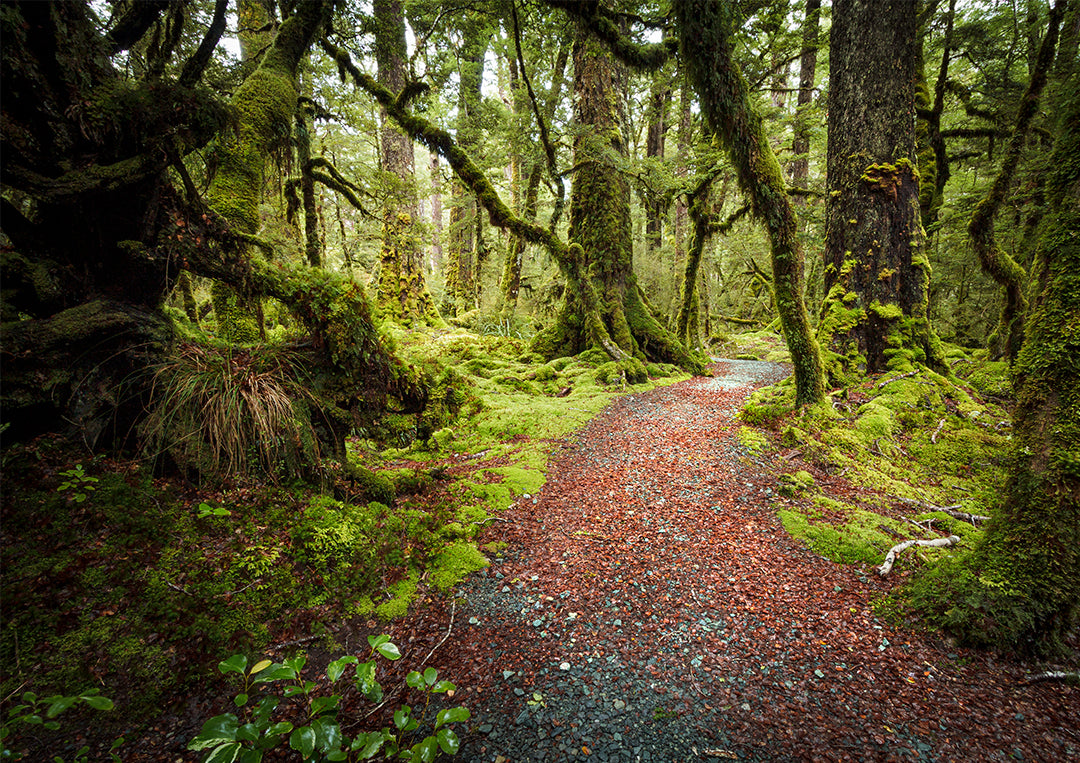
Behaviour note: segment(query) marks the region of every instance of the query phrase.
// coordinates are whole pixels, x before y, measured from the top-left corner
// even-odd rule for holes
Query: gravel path
[[[787,374],[781,365],[749,361],[720,361],[714,376],[620,399],[560,448],[540,495],[518,502],[481,540],[509,543],[503,558],[465,584],[452,635],[432,662],[461,688],[455,698],[474,713],[458,759],[476,761],[874,760],[1060,760],[1080,758],[1080,691],[1060,684],[1021,685],[1027,666],[961,650],[892,627],[874,617],[870,604],[893,583],[878,580],[868,568],[832,565],[789,538],[776,518],[772,482],[736,443],[737,412],[750,391]],[[437,638],[446,620],[429,614],[417,646]]]

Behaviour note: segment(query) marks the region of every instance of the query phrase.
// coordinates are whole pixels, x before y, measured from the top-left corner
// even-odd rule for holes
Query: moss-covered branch
[[[1015,126],[1006,149],[1001,167],[988,193],[977,205],[968,226],[968,231],[983,270],[1005,289],[1005,299],[996,333],[999,353],[1013,362],[1020,350],[1024,331],[1023,325],[1026,300],[1024,294],[1027,278],[1026,272],[1012,257],[999,246],[995,238],[994,223],[995,217],[1007,194],[1020,159],[1030,125],[1035,115],[1053,58],[1062,17],[1068,0],[1058,0],[1050,13],[1048,28],[1040,47],[1036,63],[1027,88],[1021,100]]]
[[[768,140],[762,119],[750,104],[747,84],[734,62],[730,39],[733,32],[732,5],[709,0],[675,0],[674,9],[678,23],[683,57],[700,98],[703,112],[713,133],[729,149],[740,186],[749,198],[754,214],[765,223],[770,239],[777,310],[792,359],[798,406],[824,400],[824,376],[819,348],[811,330],[804,300],[803,255],[797,239],[795,214],[787,194],[778,162]]]
[[[501,198],[484,173],[458,145],[450,134],[422,117],[399,108],[396,96],[373,78],[356,67],[347,51],[324,39],[320,42],[324,50],[334,59],[343,77],[347,77],[373,97],[410,137],[446,159],[458,177],[477,197],[486,210],[493,225],[506,229],[532,243],[546,247],[567,277],[578,289],[590,315],[599,316],[600,299],[590,280],[582,273],[583,251],[578,244],[569,245],[548,229],[516,216]],[[627,356],[612,340],[602,320],[589,318],[588,334],[618,361]]]

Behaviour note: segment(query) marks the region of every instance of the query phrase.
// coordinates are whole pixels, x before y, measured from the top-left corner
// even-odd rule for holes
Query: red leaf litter
[[[752,463],[737,443],[738,410],[752,389],[782,377],[781,367],[764,363],[721,361],[715,376],[619,399],[573,438],[557,447],[544,489],[534,498],[521,500],[485,529],[481,542],[505,541],[504,557],[463,585],[452,615],[450,605],[435,603],[392,627],[408,661],[421,659],[450,632],[428,662],[459,687],[452,700],[471,709],[459,759],[470,761],[587,760],[619,761],[786,760],[1080,761],[1080,689],[1063,683],[1027,681],[1040,667],[1015,657],[950,647],[939,635],[901,629],[875,617],[871,604],[897,583],[876,578],[871,567],[829,563],[787,535],[775,513],[772,479]]]

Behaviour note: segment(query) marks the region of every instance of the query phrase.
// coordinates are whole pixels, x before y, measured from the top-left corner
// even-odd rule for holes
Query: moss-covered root
[[[763,221],[769,234],[777,311],[792,358],[798,406],[824,401],[824,376],[820,350],[811,328],[804,300],[803,255],[797,239],[795,214],[787,195],[779,164],[768,140],[762,119],[750,103],[748,85],[735,64],[730,40],[734,30],[732,5],[711,0],[678,0],[673,4],[678,19],[682,52],[701,100],[702,108],[713,134],[727,146],[735,166],[740,186],[751,200],[754,214]]]
[[[1027,337],[1013,367],[1017,406],[1014,416],[1014,459],[1003,506],[994,514],[983,541],[963,564],[930,574],[913,587],[913,600],[930,618],[958,632],[966,641],[1052,652],[1076,624],[1080,613],[1080,361],[1080,237],[1080,124],[1080,73],[1074,73],[1063,89],[1067,98],[1046,187],[1051,208],[1044,221],[1035,260],[1037,292],[1027,323]]]

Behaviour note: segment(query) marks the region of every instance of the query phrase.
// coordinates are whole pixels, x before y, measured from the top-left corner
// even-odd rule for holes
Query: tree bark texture
[[[916,28],[916,3],[911,0],[836,0],[830,37],[830,83],[828,120],[825,313],[818,334],[831,347],[830,372],[840,382],[846,373],[864,371],[871,373],[910,367],[914,362],[931,363],[936,352],[927,313],[929,270],[919,206],[919,186],[915,139],[915,93],[918,59]]]
[[[1080,235],[1080,72],[1076,71],[1063,84],[1059,128],[1046,187],[1049,209],[1043,220],[1034,271],[1035,296],[1027,316],[1025,341],[1013,366],[1013,381],[1018,403],[1013,416],[1014,455],[1002,508],[993,513],[982,543],[973,554],[965,580],[974,590],[957,589],[957,600],[945,603],[956,613],[948,624],[971,641],[1043,651],[1057,651],[1080,615],[1080,361]]]
[[[376,302],[380,311],[394,320],[407,324],[415,321],[427,324],[440,324],[441,319],[426,287],[423,264],[423,246],[416,227],[419,217],[412,141],[383,112],[380,134],[381,168],[389,194],[389,201],[384,212],[378,288]],[[399,0],[375,0],[373,10],[376,23],[375,48],[379,81],[394,94],[402,93],[407,83],[407,53],[403,1]]]
[[[798,405],[820,402],[824,397],[824,381],[820,351],[811,330],[804,300],[803,255],[797,238],[795,213],[788,197],[779,164],[768,140],[762,119],[750,103],[747,83],[734,63],[731,39],[734,29],[732,4],[701,0],[677,0],[673,5],[679,24],[682,55],[701,100],[702,110],[714,135],[729,149],[742,191],[749,197],[755,215],[763,221],[769,234],[776,305],[784,335],[792,357]]]
[[[805,13],[800,61],[799,89],[797,100],[797,109],[793,125],[793,136],[792,152],[794,156],[790,166],[791,183],[796,188],[807,189],[809,180],[809,158],[811,127],[808,111],[813,101],[817,54],[821,0],[807,0]],[[795,196],[795,203],[798,207],[806,204],[805,196]]]
[[[478,236],[478,207],[476,197],[456,179],[452,187],[448,254],[446,264],[446,286],[444,299],[447,309],[458,315],[477,308],[479,243]],[[465,41],[459,56],[459,85],[457,135],[460,145],[467,151],[477,151],[480,139],[480,116],[484,62],[492,30],[482,23],[470,23],[463,30]]]

